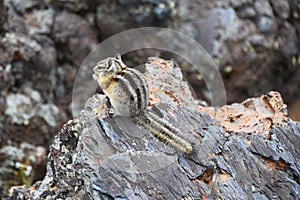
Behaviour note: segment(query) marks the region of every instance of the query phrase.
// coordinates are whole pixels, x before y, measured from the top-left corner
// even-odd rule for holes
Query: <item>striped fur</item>
[[[127,68],[121,59],[120,54],[113,58],[108,58],[97,63],[97,64],[94,68],[93,78],[97,80],[104,93],[108,96],[113,107],[116,112],[116,115],[127,116],[131,117],[139,124],[147,129],[157,138],[161,141],[168,143],[182,152],[189,153],[192,151],[192,145],[187,141],[181,137],[182,135],[181,131],[164,119],[159,117],[152,113],[147,111],[147,108],[149,100],[149,87],[146,79],[142,73],[132,68]]]
[[[138,98],[137,101],[137,109],[144,110],[148,107],[147,106],[149,99],[149,87],[147,82],[144,76],[138,71],[134,69],[130,68],[127,68],[123,70],[124,74],[124,76],[128,79],[131,84],[130,85],[136,92]]]
[[[181,131],[175,127],[167,121],[150,112],[148,112],[141,115],[139,115],[135,116],[134,119],[137,123],[149,130],[154,136],[160,140],[160,141],[165,142],[171,145],[182,152],[187,153],[191,153],[192,149],[192,145],[187,141],[179,136],[182,135]]]

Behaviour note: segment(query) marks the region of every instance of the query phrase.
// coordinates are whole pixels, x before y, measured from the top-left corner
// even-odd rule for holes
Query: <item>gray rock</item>
[[[237,8],[244,6],[249,5],[253,3],[253,0],[231,0],[230,2],[232,6],[232,7]]]
[[[98,44],[98,40],[95,33],[89,23],[83,18],[75,14],[65,11],[61,11],[63,12],[58,12],[55,16],[55,21],[52,32],[54,40],[59,47],[58,50],[59,58],[69,62],[76,68],[80,66],[85,56]]]
[[[255,8],[258,15],[259,16],[264,16],[272,18],[274,18],[274,14],[271,6],[269,2],[270,1],[260,0],[256,0],[254,3]]]
[[[264,33],[271,32],[275,29],[276,29],[277,26],[276,25],[272,19],[268,17],[260,17],[258,23],[258,29],[260,33]]]
[[[256,12],[254,8],[250,7],[245,7],[238,11],[238,16],[242,18],[254,18],[256,16]]]
[[[268,199],[275,198],[284,198],[295,199],[299,198],[299,162],[300,156],[298,148],[300,140],[300,124],[289,120],[286,115],[283,102],[272,102],[278,98],[269,99],[270,103],[277,108],[272,117],[283,116],[286,120],[275,126],[269,131],[247,133],[231,131],[225,131],[221,121],[216,122],[209,114],[197,111],[201,108],[194,104],[195,109],[191,109],[194,102],[192,97],[184,98],[180,101],[172,101],[173,95],[157,96],[161,93],[152,92],[152,112],[156,112],[180,128],[185,138],[193,144],[193,151],[189,154],[181,154],[175,151],[171,146],[156,139],[129,118],[109,116],[106,96],[97,94],[89,99],[79,119],[70,121],[64,125],[51,146],[47,168],[47,174],[43,181],[35,184],[30,190],[23,187],[13,187],[11,197],[18,199],[24,198],[39,199],[75,198],[80,199],[133,199],[137,198],[146,199],[157,199],[204,198],[219,199],[252,198]],[[165,67],[173,61],[164,61],[152,57],[146,67],[147,75],[151,88],[156,88],[162,92],[168,88],[169,92],[179,98],[188,91],[187,85],[178,85],[167,80],[177,77],[176,67]],[[269,114],[266,108],[247,100],[246,104],[255,112],[262,110]],[[238,122],[238,117],[228,122],[227,118],[234,117],[233,112],[221,118],[226,124],[230,123],[243,125],[243,122]],[[161,74],[155,73],[158,63],[164,63]],[[168,102],[168,104],[155,102],[158,100]],[[165,73],[169,69],[174,73]],[[167,87],[171,82],[173,87]],[[241,109],[236,112],[246,112]],[[264,95],[271,95],[275,92]]]
[[[43,104],[42,102],[41,95],[36,91],[29,88],[25,88],[25,94],[21,94],[19,93],[15,94],[9,93],[6,97],[6,101],[7,105],[5,113],[8,117],[9,116],[12,122],[21,125],[28,125],[31,118],[36,117],[40,117],[44,119],[49,125],[55,127],[57,122],[56,123],[57,116],[59,113],[58,107],[53,104]]]
[[[270,1],[270,3],[273,9],[275,15],[283,19],[287,19],[290,15],[290,9],[289,2],[287,1],[277,0],[274,0]]]

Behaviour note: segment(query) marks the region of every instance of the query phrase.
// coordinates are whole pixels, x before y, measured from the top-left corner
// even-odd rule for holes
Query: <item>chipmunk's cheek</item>
[[[95,73],[92,75],[93,79],[98,80],[99,77],[98,74]]]

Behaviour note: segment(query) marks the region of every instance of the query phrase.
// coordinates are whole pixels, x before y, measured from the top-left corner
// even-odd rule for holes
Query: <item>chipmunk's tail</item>
[[[150,131],[153,135],[161,141],[168,143],[180,151],[186,153],[191,153],[192,151],[192,146],[189,142],[179,136],[182,135],[180,130],[175,127],[165,119],[161,118],[154,114],[150,112],[144,112],[139,115],[135,116],[134,119],[138,124],[144,127]]]

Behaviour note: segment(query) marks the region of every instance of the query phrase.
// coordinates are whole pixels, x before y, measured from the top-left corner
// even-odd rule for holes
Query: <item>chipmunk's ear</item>
[[[121,54],[117,53],[115,56],[115,59],[119,60],[123,60],[121,58]]]
[[[122,60],[121,56],[122,55],[118,53],[118,54],[115,55],[115,58],[119,64],[122,69],[128,68],[127,67]]]
[[[108,68],[107,67],[108,71],[113,71],[111,72],[116,71],[120,70],[120,67],[118,63],[117,62],[116,63],[114,59],[110,59],[108,62],[108,66],[107,64]]]

